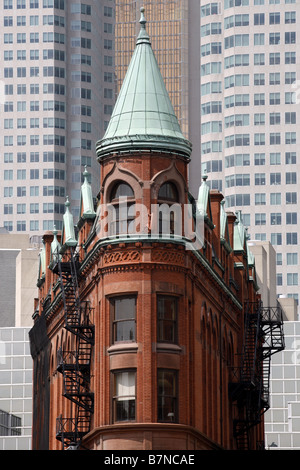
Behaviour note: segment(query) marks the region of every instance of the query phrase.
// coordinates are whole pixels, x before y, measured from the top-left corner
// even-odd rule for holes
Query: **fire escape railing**
[[[70,408],[71,417],[64,417],[61,415],[57,418],[56,429],[56,438],[62,442],[63,448],[79,448],[84,435],[90,431],[90,426],[93,413],[94,403],[94,395],[90,389],[91,367],[91,363],[94,340],[94,325],[92,319],[92,311],[88,301],[81,301],[80,297],[78,281],[78,273],[80,265],[78,258],[72,247],[64,253],[63,260],[57,252],[53,271],[57,273],[59,277],[65,317],[65,323],[64,327],[74,336],[75,349],[72,351],[64,351],[60,348],[57,352],[57,369],[63,376],[63,395],[74,404]]]
[[[234,421],[234,435],[238,450],[249,450],[250,442],[250,429],[261,422],[262,415],[269,409],[269,396],[271,356],[275,353],[284,349],[284,340],[282,311],[279,304],[275,307],[264,307],[261,301],[252,303],[248,302],[245,305],[245,316],[243,350],[240,359],[240,366],[231,369],[231,380],[229,386],[229,393],[232,400],[237,406],[237,417]]]

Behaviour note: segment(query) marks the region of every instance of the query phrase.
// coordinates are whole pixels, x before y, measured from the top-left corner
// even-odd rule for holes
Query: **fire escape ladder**
[[[74,404],[70,409],[72,412],[72,417],[65,418],[60,415],[57,419],[56,438],[62,442],[64,448],[79,448],[84,435],[89,432],[94,406],[94,394],[90,391],[91,363],[94,340],[94,325],[91,317],[92,311],[88,301],[81,302],[78,283],[78,275],[79,263],[77,257],[71,247],[68,252],[64,254],[63,262],[57,255],[57,261],[56,271],[59,276],[65,316],[65,328],[74,335],[75,350],[71,351],[64,351],[60,348],[57,352],[57,369],[63,376],[63,395]]]
[[[236,441],[236,445],[238,450],[249,450],[250,445],[249,438],[249,430],[247,426],[246,425],[246,419],[240,419],[234,420],[234,436]]]
[[[250,310],[248,305],[245,321],[244,342],[244,353],[241,359],[241,380],[249,387],[253,386],[255,382],[256,374],[257,345],[259,332],[259,316],[254,313]]]
[[[285,345],[284,343],[283,322],[282,310],[278,302],[276,307],[265,307],[261,306],[261,346],[260,351],[262,367],[262,379],[263,383],[262,398],[262,414],[269,409],[269,390],[270,382],[271,360],[272,355],[284,349]]]
[[[77,275],[78,265],[78,261],[76,260],[72,247],[70,250],[65,256],[69,258],[65,261],[58,260],[58,269],[59,273],[61,290],[63,299],[65,316],[65,327],[72,332],[77,333],[73,329],[78,327],[80,324],[80,299],[78,285],[78,279]]]
[[[262,386],[261,395],[262,411],[261,409],[262,414],[269,409],[269,397],[270,381],[271,361],[271,357],[269,356],[262,361]]]
[[[229,391],[231,398],[237,404],[237,413],[238,417],[234,421],[234,433],[238,450],[249,450],[250,436],[250,431],[253,427],[261,422],[261,417],[269,407],[269,390],[270,378],[271,356],[284,348],[284,341],[282,312],[279,306],[273,307],[263,307],[262,302],[257,302],[253,303],[247,302],[245,306],[245,318],[244,339],[240,367],[233,370],[232,379],[229,385]]]
[[[249,303],[246,303],[245,308],[244,331],[243,349],[240,361],[240,367],[235,372],[235,381],[229,385],[232,399],[236,402],[238,411],[238,416],[234,421],[234,433],[238,450],[248,450],[250,441],[250,430],[258,421],[257,412],[259,397],[260,385],[257,381],[259,376],[257,368],[257,362],[259,350],[258,346],[260,334],[260,320],[259,309],[253,309]]]

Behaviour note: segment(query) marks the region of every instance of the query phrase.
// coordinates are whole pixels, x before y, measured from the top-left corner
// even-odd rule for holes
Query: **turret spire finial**
[[[145,26],[147,22],[144,15],[145,8],[143,7],[140,8],[141,16],[139,22],[141,26],[139,34],[137,40],[137,45],[140,44],[147,44],[151,45],[150,38],[146,30],[146,26]]]
[[[203,173],[202,178],[203,182],[206,182],[207,178],[208,180],[207,170],[205,169]]]
[[[144,15],[145,9],[146,8],[142,7],[140,8],[141,16],[140,21],[139,21],[143,28],[145,28],[145,25],[147,21],[146,20]]]

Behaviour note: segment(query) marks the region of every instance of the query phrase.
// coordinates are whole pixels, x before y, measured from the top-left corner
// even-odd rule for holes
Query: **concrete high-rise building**
[[[193,195],[197,196],[199,178],[205,170],[208,175],[208,183],[212,189],[220,189],[225,196],[227,209],[241,210],[244,224],[249,227],[249,235],[254,240],[270,241],[277,251],[277,293],[298,299],[300,278],[299,273],[300,250],[299,239],[299,157],[297,149],[297,133],[299,136],[299,53],[300,41],[296,23],[300,18],[300,4],[294,0],[225,0],[221,2],[190,0],[161,1],[157,0],[116,0],[116,73],[121,79],[127,61],[134,29],[132,12],[138,13],[141,2],[145,6],[151,30],[152,44],[179,120],[187,125],[182,127],[193,146],[189,175],[189,186]],[[176,71],[177,82],[169,72],[179,59],[180,65]],[[165,54],[160,54],[161,43],[168,45]],[[177,42],[175,32],[179,35]]]
[[[71,203],[74,216],[78,220],[81,179],[85,164],[90,173],[92,187],[98,189],[100,178],[98,165],[94,157],[94,147],[99,135],[103,135],[110,117],[114,100],[114,1],[110,0],[86,0],[82,2],[75,0],[2,0],[0,12],[1,39],[0,74],[0,108],[1,112],[0,165],[1,194],[0,199],[0,226],[4,226],[11,232],[26,232],[32,236],[41,234],[55,226],[60,230],[67,195]]]

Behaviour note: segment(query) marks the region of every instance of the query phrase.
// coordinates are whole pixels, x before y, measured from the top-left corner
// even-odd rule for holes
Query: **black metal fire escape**
[[[234,434],[238,450],[255,450],[250,448],[250,433],[252,428],[261,422],[262,416],[269,408],[269,390],[270,378],[271,356],[275,353],[284,349],[284,341],[282,311],[279,304],[275,307],[263,307],[262,301],[253,303],[247,302],[245,306],[245,324],[243,350],[241,356],[240,367],[232,369],[231,383],[229,385],[230,398],[237,404],[237,416],[234,421]]]
[[[75,336],[75,341],[76,346],[73,351],[64,351],[60,348],[57,353],[57,369],[63,376],[63,395],[72,402],[73,406],[69,406],[71,416],[64,418],[61,414],[57,419],[56,428],[56,438],[62,442],[64,448],[79,448],[83,436],[89,432],[93,412],[94,402],[94,396],[90,389],[91,365],[91,359],[94,342],[94,327],[91,316],[92,312],[88,301],[82,302],[80,298],[78,283],[79,260],[73,248],[70,246],[63,256],[63,260],[58,254],[56,264],[54,270],[59,276],[65,316],[65,328]]]

